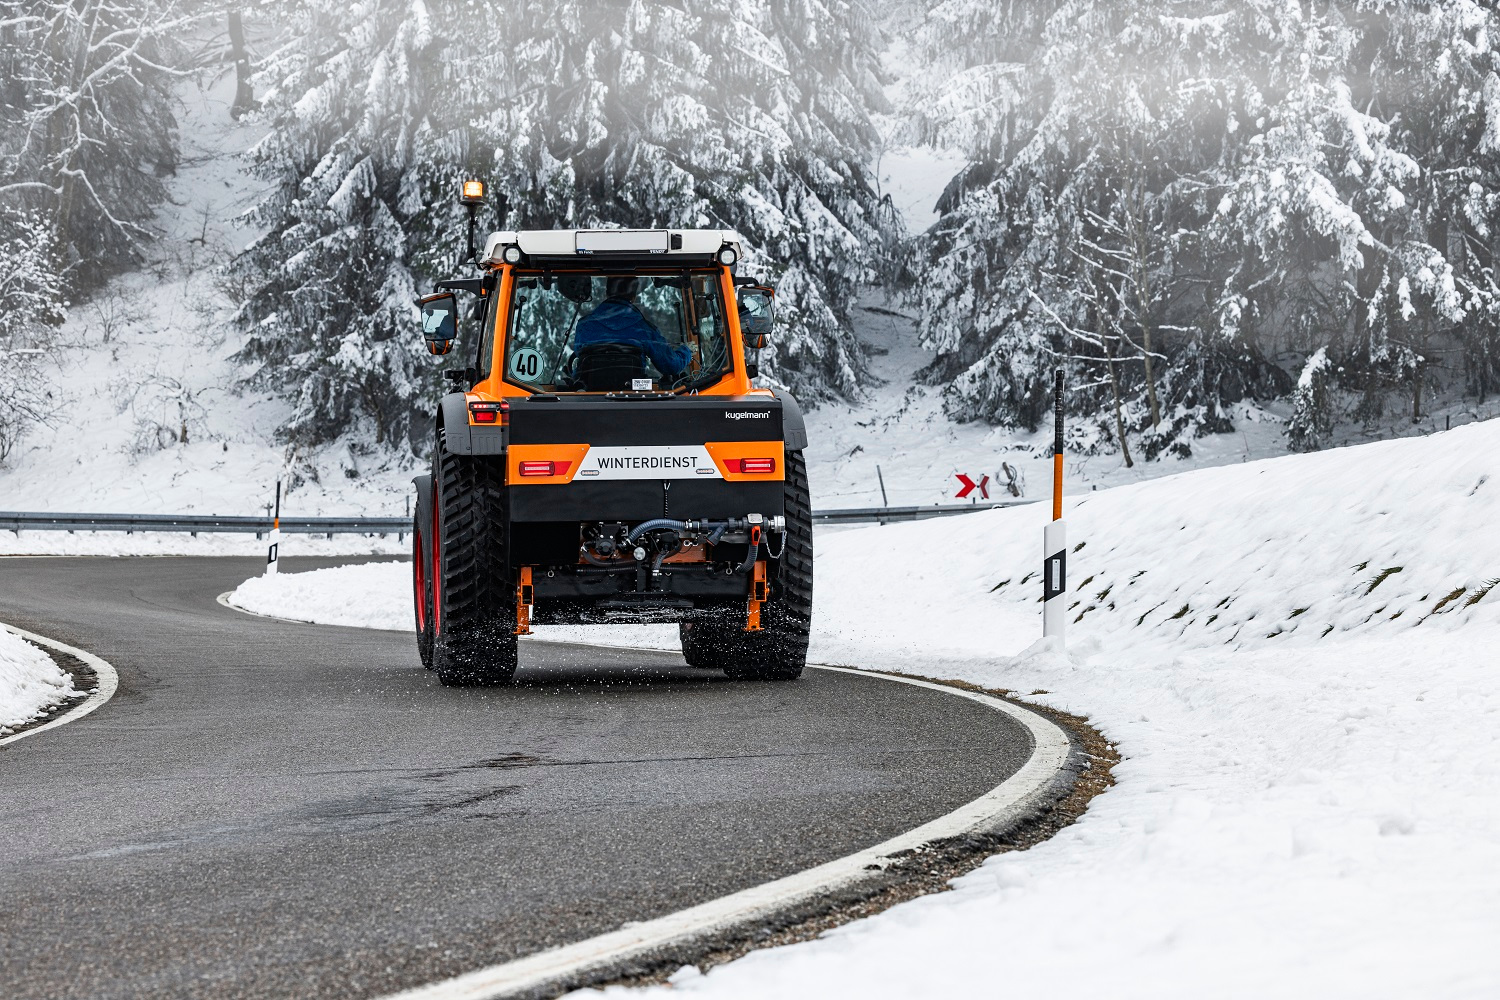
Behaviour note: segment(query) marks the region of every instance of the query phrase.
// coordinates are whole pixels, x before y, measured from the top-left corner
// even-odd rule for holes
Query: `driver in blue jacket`
[[[661,332],[644,314],[634,300],[639,291],[640,279],[632,276],[613,276],[606,279],[606,297],[576,328],[574,340],[575,353],[590,345],[607,344],[637,344],[665,378],[674,378],[687,370],[692,357],[692,349],[686,345],[672,346]]]

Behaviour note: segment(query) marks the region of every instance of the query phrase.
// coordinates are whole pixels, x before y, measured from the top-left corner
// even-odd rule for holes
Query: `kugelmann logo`
[[[756,419],[769,419],[770,415],[770,410],[764,411],[725,411],[725,418],[733,420]]]

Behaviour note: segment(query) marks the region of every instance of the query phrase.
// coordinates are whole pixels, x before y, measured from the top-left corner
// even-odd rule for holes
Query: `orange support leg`
[[[747,624],[744,631],[750,632],[762,630],[761,621],[761,609],[768,596],[767,573],[767,562],[759,559],[754,565],[751,580],[751,591],[748,603]]]
[[[530,626],[530,612],[531,606],[534,602],[534,593],[531,567],[521,567],[517,588],[517,601],[516,614],[517,622],[515,634],[520,635],[527,635],[532,634]]]

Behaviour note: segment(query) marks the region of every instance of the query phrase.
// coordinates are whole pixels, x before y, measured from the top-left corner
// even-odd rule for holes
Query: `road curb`
[[[1015,827],[1052,803],[1069,787],[1077,767],[1070,738],[1058,724],[1022,706],[991,695],[918,679],[847,667],[819,666],[813,668],[903,683],[973,700],[1010,716],[1027,730],[1034,742],[1031,756],[1018,772],[982,796],[933,821],[867,849],[790,876],[609,933],[387,996],[384,1000],[495,1000],[499,998],[551,996],[613,976],[629,975],[644,966],[680,960],[676,953],[773,919],[817,901],[837,897],[879,879],[886,868],[926,846],[959,838],[998,834]]]
[[[14,734],[0,738],[0,747],[79,719],[93,712],[109,701],[118,688],[118,675],[111,664],[96,655],[58,641],[0,622],[0,628],[36,645],[73,656],[94,670],[97,680],[95,688],[81,701],[56,718]]]
[[[319,625],[324,623],[302,619],[297,619],[257,612],[233,603],[229,600],[236,591],[232,590],[223,592],[216,597],[216,603],[226,608],[243,614],[268,620],[294,624]],[[338,627],[359,627],[357,626],[334,626]]]

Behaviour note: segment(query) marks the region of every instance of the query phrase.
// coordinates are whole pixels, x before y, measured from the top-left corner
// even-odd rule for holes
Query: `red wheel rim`
[[[414,583],[417,629],[425,632],[427,621],[425,595],[426,571],[425,559],[422,547],[420,534],[414,533],[413,540]]]
[[[433,629],[435,637],[440,629],[442,616],[441,607],[441,589],[442,579],[441,554],[440,510],[438,497],[433,499],[432,536],[429,547],[432,553],[431,570],[433,598]]]

